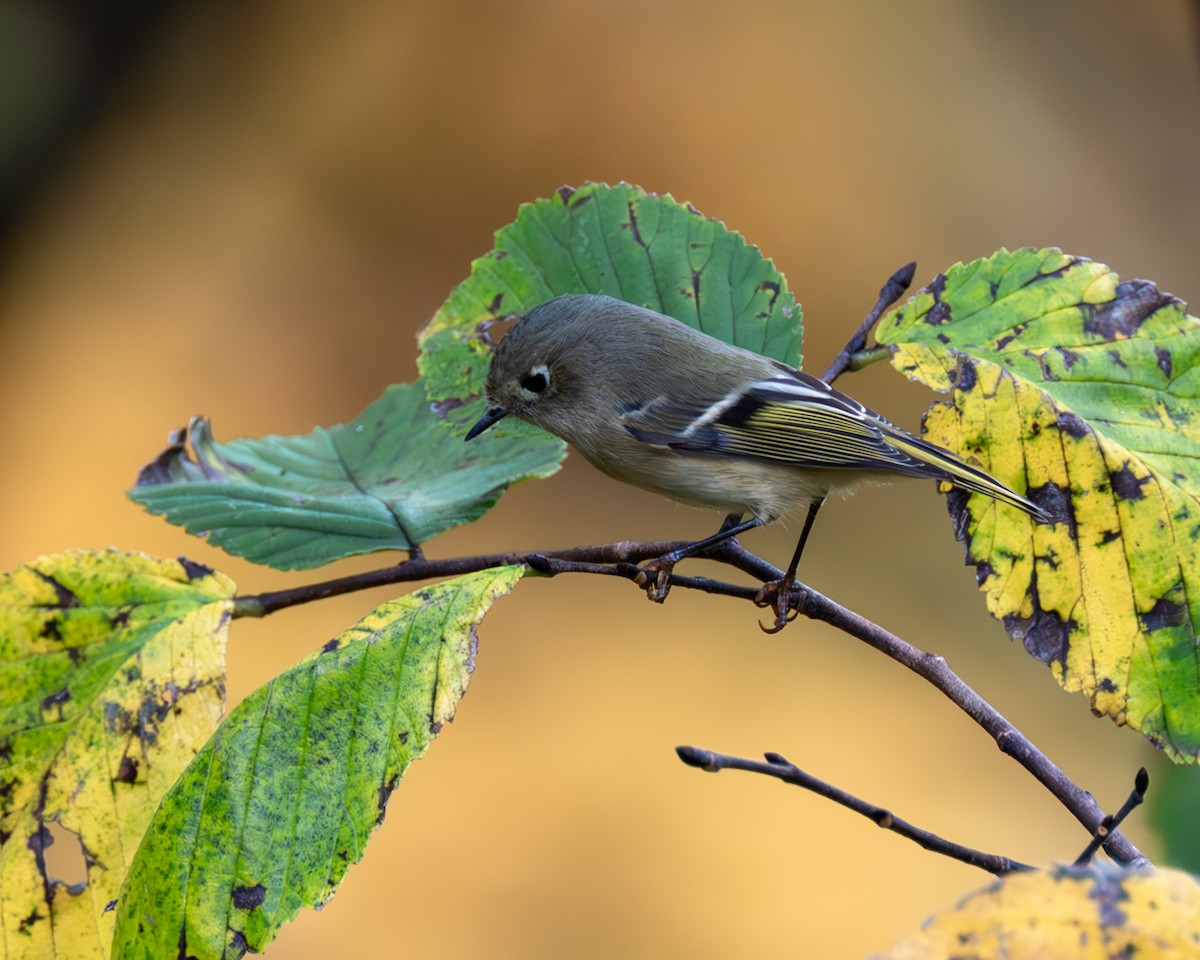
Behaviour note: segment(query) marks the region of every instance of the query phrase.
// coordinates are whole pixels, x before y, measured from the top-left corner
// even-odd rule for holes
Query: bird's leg
[[[783,578],[779,580],[765,583],[754,602],[761,607],[771,606],[776,612],[775,625],[771,628],[759,626],[767,633],[777,633],[796,616],[791,607],[791,599],[798,565],[815,518],[823,503],[823,497],[811,502],[794,554]]]
[[[763,521],[758,516],[743,522],[740,514],[731,513],[726,517],[717,533],[711,536],[665,554],[643,565],[644,573],[654,575],[652,580],[649,576],[642,575],[637,582],[646,589],[648,597],[652,600],[660,603],[664,601],[670,588],[670,577],[674,567],[679,561],[702,551],[707,548],[755,527],[762,525]]]

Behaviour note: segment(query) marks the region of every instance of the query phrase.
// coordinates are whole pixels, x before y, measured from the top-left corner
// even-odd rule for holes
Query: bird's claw
[[[799,608],[792,605],[794,578],[785,576],[782,580],[776,580],[765,583],[758,593],[754,600],[755,605],[761,608],[771,607],[777,613],[773,626],[769,627],[759,621],[759,626],[765,633],[772,634],[778,633],[798,616]]]
[[[645,590],[648,598],[652,601],[660,604],[664,602],[670,590],[674,562],[661,557],[644,564],[633,581]]]

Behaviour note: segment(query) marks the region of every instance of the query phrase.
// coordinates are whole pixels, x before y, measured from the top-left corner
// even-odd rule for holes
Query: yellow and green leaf
[[[454,714],[474,667],[477,626],[496,598],[510,591],[525,569],[514,566],[483,571],[446,581],[380,606],[317,652],[249,696],[229,716],[164,799],[133,862],[119,901],[112,953],[117,958],[193,957],[202,960],[239,957],[248,950],[258,953],[300,909],[325,904],[384,816],[386,801],[411,762],[419,758]]]
[[[0,938],[6,959],[107,957],[113,923],[107,907],[114,898],[157,804],[216,727],[223,709],[225,640],[235,587],[225,576],[185,560],[162,560],[112,550],[100,553],[76,551],[39,559],[0,577]],[[83,876],[72,883],[55,875],[55,841],[72,845]]]
[[[952,495],[951,511],[991,611],[1028,650],[1048,665],[1065,689],[1085,692],[1096,712],[1139,730],[1176,760],[1194,762],[1200,752],[1200,341],[1200,322],[1187,314],[1184,303],[1144,281],[1121,282],[1108,267],[1054,250],[1025,249],[954,267],[882,322],[876,338],[890,349],[895,369],[938,390],[952,391],[952,402],[934,405],[924,423],[929,437],[979,465],[1053,514],[1059,522],[1041,525],[985,497]]]
[[[1085,868],[1060,866],[1049,870],[1014,873],[970,895],[953,908],[927,920],[920,932],[877,956],[876,960],[1040,960],[1070,957],[1079,960],[1120,960],[1136,956],[1140,960],[1171,960],[1197,956],[1200,942],[1200,882],[1192,875],[1169,869],[1134,871],[1098,863]]]

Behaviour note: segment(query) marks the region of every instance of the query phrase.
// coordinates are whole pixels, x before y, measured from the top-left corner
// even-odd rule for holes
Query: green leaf
[[[6,958],[106,957],[113,917],[107,911],[158,802],[217,725],[224,703],[224,651],[234,586],[225,576],[184,560],[163,560],[111,550],[99,553],[76,551],[39,559],[0,578],[0,914]],[[86,874],[75,884],[57,878],[47,849],[56,839],[73,847]]]
[[[207,419],[193,419],[187,432],[190,450],[181,432],[164,452],[141,471],[130,498],[233,554],[280,569],[312,568],[346,556],[387,549],[411,549],[451,527],[475,520],[491,507],[508,485],[520,479],[546,476],[557,470],[562,453],[533,440],[499,445],[453,443],[418,383],[391,386],[352,423],[317,429],[307,436],[240,439],[224,444],[213,440]]]
[[[323,648],[248,697],[231,714],[165,798],[138,852],[122,891],[113,943],[114,958],[194,957],[203,960],[241,956],[247,949],[259,952],[300,909],[328,902],[349,865],[360,858],[371,831],[381,822],[388,797],[412,761],[418,759],[454,713],[474,665],[477,625],[496,597],[509,591],[525,569],[516,566],[484,571],[444,582],[382,605]]]
[[[1162,765],[1162,769],[1154,770],[1151,776],[1152,787],[1147,796],[1148,818],[1159,835],[1163,853],[1159,862],[1200,874],[1200,833],[1196,828],[1196,813],[1200,808],[1200,769],[1194,766],[1187,767]]]
[[[628,184],[611,185],[588,183],[578,189],[562,188],[552,197],[522,205],[516,220],[496,233],[494,250],[474,262],[470,273],[420,333],[420,368],[431,401],[455,409],[454,422],[462,428],[479,417],[490,347],[482,332],[488,322],[509,315],[519,315],[555,296],[571,293],[607,294],[670,315],[709,334],[799,367],[802,332],[801,309],[774,264],[735,232],[668,196],[655,196]],[[529,425],[505,421],[496,429],[502,434],[547,436]]]
[[[952,403],[935,405],[925,420],[930,438],[981,465],[1063,521],[1041,526],[985,497],[952,497],[952,511],[992,613],[1070,690],[1085,692],[1095,711],[1138,729],[1175,760],[1193,762],[1200,753],[1200,380],[1200,322],[1186,314],[1185,304],[1146,281],[1121,282],[1108,267],[1054,250],[1025,249],[954,267],[882,323],[876,339],[889,346],[896,369],[938,390],[953,390]]]

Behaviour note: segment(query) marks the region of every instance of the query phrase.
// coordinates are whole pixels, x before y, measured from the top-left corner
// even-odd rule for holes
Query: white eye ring
[[[531,397],[542,393],[550,384],[550,372],[547,364],[540,364],[532,368],[527,376],[521,379],[520,386],[523,392]]]

